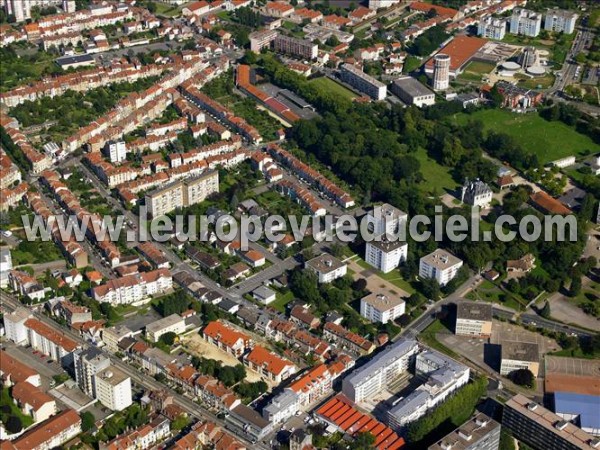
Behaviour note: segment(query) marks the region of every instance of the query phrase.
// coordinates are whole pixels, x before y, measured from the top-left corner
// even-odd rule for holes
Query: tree
[[[183,413],[179,415],[171,422],[171,430],[177,432],[181,431],[184,428],[188,425],[190,421],[188,415],[184,413]]]
[[[581,277],[577,276],[572,279],[569,291],[569,295],[572,297],[576,297],[581,292],[582,284]]]
[[[413,307],[417,306],[421,303],[422,299],[421,295],[415,292],[408,297],[406,301],[407,302],[409,306]]]
[[[160,336],[159,341],[166,345],[170,346],[174,345],[175,341],[177,337],[177,334],[173,332],[168,332]]]
[[[412,319],[411,318],[408,314],[404,314],[399,317],[398,318],[396,321],[398,324],[399,325],[404,328],[405,327],[409,325]]]
[[[10,415],[6,421],[5,426],[6,430],[11,434],[14,434],[19,432],[23,429],[22,422],[20,418],[20,417],[14,415]]]
[[[432,8],[428,11],[427,16],[428,19],[435,18],[438,14],[435,8]]]
[[[374,435],[369,432],[359,432],[356,436],[353,442],[351,442],[348,448],[354,450],[370,450],[375,448],[374,444],[376,440]]]
[[[362,278],[359,278],[353,282],[351,288],[355,291],[359,292],[364,291],[367,287],[367,283],[366,279]]]
[[[503,428],[501,432],[499,446],[498,450],[515,450],[515,442],[513,436],[507,431]]]
[[[86,411],[82,413],[81,414],[82,426],[82,430],[85,432],[91,429],[95,424],[95,416],[90,411]]]
[[[326,45],[330,46],[331,47],[335,47],[340,44],[340,42],[338,38],[333,34],[326,40]]]
[[[548,301],[546,301],[540,313],[540,314],[543,318],[548,319],[551,317],[551,310],[550,305]]]
[[[534,374],[528,369],[520,369],[513,371],[510,375],[511,380],[516,384],[530,389],[534,389],[536,382]]]

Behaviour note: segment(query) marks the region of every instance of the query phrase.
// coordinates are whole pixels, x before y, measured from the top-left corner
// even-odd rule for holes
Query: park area
[[[420,162],[420,171],[423,176],[424,182],[420,184],[421,188],[428,193],[436,195],[442,195],[454,191],[458,184],[453,180],[450,169],[441,165],[427,154],[427,150],[420,148],[417,151],[411,154],[413,156]]]
[[[492,72],[495,68],[495,64],[488,63],[479,61],[471,61],[465,68],[463,72],[459,77],[459,79],[463,79],[467,81],[481,81],[482,77]]]
[[[355,93],[338,83],[327,77],[321,77],[315,78],[308,82],[321,88],[326,91],[334,93],[338,96],[351,100],[357,97]]]
[[[570,155],[580,156],[593,152],[600,151],[600,146],[596,144],[588,137],[579,133],[574,129],[561,122],[549,122],[545,120],[536,113],[518,114],[505,110],[493,109],[482,109],[471,114],[457,113],[451,120],[463,125],[472,120],[479,120],[483,122],[485,130],[508,134],[518,140],[525,150],[535,153],[541,163],[545,164]]]

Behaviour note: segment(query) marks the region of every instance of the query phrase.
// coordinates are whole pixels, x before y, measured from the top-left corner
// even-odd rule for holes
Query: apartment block
[[[563,419],[542,406],[532,401],[521,394],[517,394],[506,402],[503,407],[502,426],[507,428],[515,438],[536,449],[569,450],[592,450],[600,447],[600,441],[592,435],[587,433],[575,425]]]
[[[479,22],[478,27],[478,36],[485,38],[498,40],[502,40],[505,36],[506,32],[506,20],[499,18],[495,18],[491,16],[483,16]]]
[[[574,32],[577,19],[579,17],[577,13],[568,10],[548,9],[544,17],[544,29],[548,31],[560,33],[571,34]]]
[[[291,362],[260,346],[255,346],[250,353],[244,356],[244,363],[252,370],[272,381],[279,383],[292,375],[297,371],[297,367]]]
[[[407,258],[408,244],[405,242],[398,240],[393,241],[388,239],[384,234],[380,238],[366,243],[365,252],[365,261],[372,266],[385,273],[388,273],[395,269]]]
[[[151,342],[158,342],[162,335],[172,332],[178,335],[184,333],[186,329],[185,319],[178,314],[173,314],[147,325],[145,331],[147,339]]]
[[[428,450],[498,450],[499,446],[501,428],[500,424],[483,413],[477,413],[475,416],[436,443],[428,447]]]
[[[455,334],[460,336],[481,337],[490,337],[492,332],[492,305],[488,303],[478,302],[462,302],[457,305],[457,313],[455,329]]]
[[[74,351],[79,348],[79,344],[40,321],[31,317],[25,322],[25,326],[28,330],[28,343],[32,348],[65,366],[69,366],[72,361]]]
[[[406,373],[413,362],[419,350],[416,340],[401,339],[396,342],[377,355],[361,367],[355,370],[342,381],[342,392],[351,400],[357,403],[374,396],[380,393],[396,380],[400,376]]]
[[[520,8],[516,8],[513,12],[510,19],[510,34],[517,34],[532,37],[537,37],[541,30],[541,24],[542,18],[540,13]]]
[[[40,374],[33,369],[14,358],[3,350],[0,350],[0,381],[4,387],[8,387],[21,382],[26,382],[34,386],[39,387],[41,386],[41,379]]]
[[[148,300],[153,296],[165,293],[171,289],[173,285],[171,273],[166,269],[158,269],[153,271],[129,275],[119,278],[111,280],[104,284],[96,287],[92,289],[92,298],[100,302],[107,302],[114,305],[139,303]]]
[[[329,283],[338,278],[345,276],[347,272],[347,265],[338,259],[328,254],[323,254],[306,262],[305,265],[306,269],[310,270],[316,274],[318,279],[319,283]]]
[[[110,366],[110,359],[99,350],[91,346],[89,349],[83,350],[79,350],[74,353],[74,360],[75,378],[78,385],[85,394],[92,398],[97,398],[96,379],[95,380],[96,375]]]
[[[364,72],[358,68],[351,64],[346,63],[341,66],[340,75],[341,79],[359,91],[364,93],[375,100],[384,100],[387,95],[387,86]]]
[[[463,261],[450,253],[442,249],[436,249],[435,251],[421,258],[419,266],[419,276],[422,278],[436,279],[440,286],[444,286],[455,277],[458,271],[463,266]]]
[[[74,409],[68,409],[50,418],[24,433],[8,444],[7,449],[12,450],[47,450],[60,447],[67,442],[82,432],[80,415]]]
[[[105,155],[109,157],[111,163],[118,163],[122,162],[126,160],[127,150],[127,144],[123,141],[110,141],[105,144],[104,151]]]
[[[387,323],[394,320],[404,314],[406,306],[404,300],[399,297],[391,297],[387,295],[376,293],[372,293],[361,299],[360,308],[360,314],[368,320],[374,322]]]
[[[210,195],[219,191],[219,180],[217,171],[208,171],[194,178],[177,181],[164,187],[158,189],[146,195],[145,199],[145,203],[149,213],[153,217],[158,217],[166,214],[178,208],[182,208],[202,202]]]
[[[238,357],[242,356],[246,350],[251,348],[253,343],[250,337],[234,328],[231,326],[219,321],[214,321],[207,324],[202,333],[205,340],[215,345],[221,349]]]
[[[131,380],[129,376],[113,366],[112,366],[100,372],[95,376],[96,384],[96,391],[98,400],[106,407],[114,411],[120,411],[128,407],[132,404],[132,397]]]
[[[500,374],[506,376],[515,370],[526,369],[531,371],[536,378],[539,372],[539,349],[538,344],[534,343],[510,341],[503,341],[501,345],[501,359]]]
[[[27,345],[29,341],[29,335],[27,327],[25,326],[25,322],[32,316],[31,311],[23,307],[19,307],[14,312],[4,315],[5,337],[18,345]]]
[[[374,207],[374,209],[368,213],[367,220],[368,226],[368,230],[376,236],[384,234],[393,235],[397,235],[402,226],[407,221],[408,215],[404,212],[389,204],[385,203]]]
[[[249,37],[250,41],[250,47],[251,51],[258,53],[264,48],[268,48],[278,35],[277,31],[273,30],[261,30],[250,33]]]
[[[283,53],[306,59],[315,59],[318,55],[318,45],[311,42],[311,41],[278,34],[273,41],[273,47],[276,52]]]

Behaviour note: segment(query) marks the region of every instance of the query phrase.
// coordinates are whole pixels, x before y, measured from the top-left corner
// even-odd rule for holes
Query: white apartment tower
[[[78,385],[85,394],[93,398],[97,398],[96,375],[100,372],[110,367],[110,359],[97,349],[92,347],[86,350],[79,350],[74,353],[74,359],[75,377]]]
[[[25,323],[32,316],[30,311],[24,307],[20,307],[13,312],[4,316],[4,321],[6,338],[18,345],[26,345],[29,341],[29,333]]]
[[[111,163],[118,163],[122,162],[126,160],[127,151],[127,147],[125,141],[109,141],[105,146],[105,153],[110,159]]]
[[[131,378],[116,368],[111,366],[96,375],[96,388],[98,400],[106,407],[114,411],[120,411],[126,408],[132,404],[132,399]]]
[[[576,22],[579,17],[577,13],[567,10],[549,9],[544,16],[544,29],[548,31],[557,32],[562,32],[566,34],[572,34],[575,29]]]
[[[365,261],[372,266],[385,273],[388,273],[397,268],[401,262],[406,260],[407,257],[408,243],[398,240],[388,240],[383,234],[379,240],[374,240],[366,243],[365,256]]]
[[[450,65],[451,59],[449,55],[440,53],[434,56],[433,87],[435,91],[445,90],[449,88],[450,74]]]
[[[541,16],[539,13],[525,9],[517,8],[512,12],[510,23],[510,33],[523,35],[531,37],[535,37],[539,35],[541,28]]]
[[[442,249],[436,249],[435,251],[421,258],[419,268],[419,277],[430,279],[434,279],[438,282],[440,286],[444,286],[455,277],[458,271],[463,266],[463,261],[450,253]]]
[[[387,203],[381,205],[375,206],[373,210],[368,213],[367,221],[368,223],[368,230],[376,236],[384,234],[391,235],[397,235],[404,223],[406,223],[408,215],[404,212]]]
[[[482,18],[479,23],[478,28],[478,35],[484,38],[499,40],[501,40],[505,37],[506,29],[506,21],[503,19],[495,18],[489,15]]]

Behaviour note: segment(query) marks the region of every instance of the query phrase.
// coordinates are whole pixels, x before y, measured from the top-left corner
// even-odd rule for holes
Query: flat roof
[[[178,314],[173,314],[163,318],[151,323],[146,326],[146,332],[150,332],[154,333],[161,330],[165,328],[184,321],[184,319]]]
[[[478,413],[467,422],[459,427],[436,443],[427,448],[430,450],[444,450],[450,448],[453,450],[467,450],[480,440],[486,436],[495,429],[500,427],[500,424],[483,413]]]
[[[361,299],[361,302],[364,302],[370,305],[376,309],[380,311],[385,311],[405,303],[403,299],[399,297],[386,295],[379,293],[371,293]]]
[[[394,81],[394,85],[395,85],[400,89],[413,98],[434,95],[434,92],[432,91],[416,79],[409,76],[405,76],[398,79]]]
[[[387,236],[384,234],[378,237],[371,241],[368,241],[367,244],[377,248],[382,251],[386,253],[393,251],[403,246],[407,245],[407,243],[398,239],[396,240],[389,240]]]
[[[501,347],[502,359],[533,362],[539,362],[539,348],[537,343],[509,341],[502,341]]]
[[[471,59],[488,41],[483,38],[458,35],[438,52],[448,55],[451,59],[450,64],[450,70],[455,71],[459,69]],[[426,69],[433,70],[433,56],[425,64]]]
[[[88,54],[83,55],[69,56],[58,58],[54,61],[60,65],[66,65],[82,63],[95,63],[94,58]]]
[[[462,302],[457,304],[457,319],[475,320],[484,321],[492,321],[492,306],[490,303],[476,302]]]
[[[113,366],[111,366],[96,374],[96,377],[98,377],[114,386],[120,384],[130,377],[119,369]]]
[[[443,270],[451,267],[462,262],[463,261],[446,250],[440,249],[436,249],[435,251],[427,255],[422,257],[420,261],[427,263],[429,265],[437,268]]]
[[[557,414],[568,414],[579,415],[579,423],[582,428],[600,429],[600,396],[588,395],[564,392],[554,392],[554,409]]]
[[[306,266],[307,265],[321,273],[328,273],[336,270],[346,265],[342,261],[328,254],[322,254],[306,262]]]

